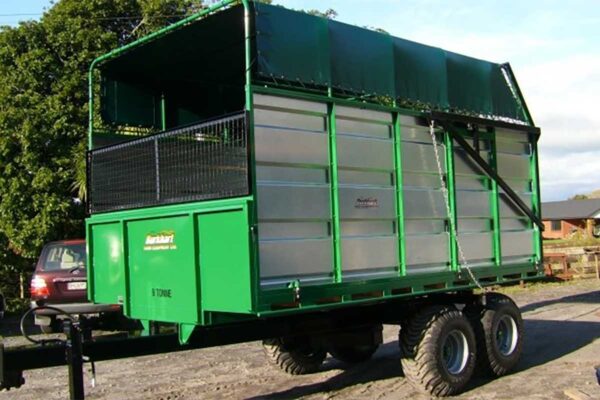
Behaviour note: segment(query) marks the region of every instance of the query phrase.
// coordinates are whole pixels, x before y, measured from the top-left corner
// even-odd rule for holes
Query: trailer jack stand
[[[68,365],[69,384],[70,400],[83,400],[85,396],[84,392],[83,369],[82,334],[82,330],[79,321],[74,322],[68,319],[64,323],[64,332],[67,336],[65,352],[66,357],[66,361]]]

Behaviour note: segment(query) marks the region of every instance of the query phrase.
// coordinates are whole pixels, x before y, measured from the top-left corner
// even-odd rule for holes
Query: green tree
[[[575,195],[569,198],[569,200],[585,200],[591,198],[587,195],[583,194],[575,194]]]
[[[0,27],[0,287],[14,281],[15,274],[27,268],[47,241],[83,235],[84,208],[78,197],[83,194],[86,185],[76,185],[85,178],[85,147],[87,120],[87,71],[92,60],[103,53],[175,21],[203,7],[202,0],[62,0],[55,3],[39,21],[24,22],[16,27]]]

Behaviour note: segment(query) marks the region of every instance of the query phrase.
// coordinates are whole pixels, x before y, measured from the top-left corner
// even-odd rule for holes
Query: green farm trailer
[[[483,61],[365,29],[271,5],[246,1],[224,1],[151,35],[96,59],[89,70],[90,110],[88,169],[89,216],[87,223],[89,298],[96,303],[122,304],[125,316],[141,321],[148,330],[159,323],[177,326],[177,335],[155,335],[133,339],[118,348],[72,336],[77,324],[69,326],[76,352],[97,360],[261,339],[269,359],[287,372],[299,374],[317,371],[327,353],[346,363],[368,360],[381,342],[382,324],[399,324],[402,365],[407,379],[426,392],[440,396],[458,393],[478,369],[500,377],[515,365],[521,352],[523,327],[520,311],[508,297],[487,291],[488,286],[536,279],[543,275],[537,142],[541,131],[535,127],[510,66]],[[10,350],[4,349],[4,371],[28,370],[27,364],[11,368]],[[74,378],[75,393],[84,394]],[[53,347],[59,359],[63,348]]]

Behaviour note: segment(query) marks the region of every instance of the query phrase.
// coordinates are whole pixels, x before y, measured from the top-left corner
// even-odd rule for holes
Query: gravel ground
[[[402,376],[397,345],[397,327],[387,325],[384,330],[384,342],[371,361],[357,366],[348,367],[328,357],[320,373],[297,377],[289,376],[267,365],[260,344],[256,342],[216,348],[103,362],[97,364],[97,387],[91,388],[87,372],[86,393],[88,399],[159,399],[163,400],[186,399],[392,399],[409,398],[419,400],[429,398],[414,390]],[[578,389],[594,399],[600,399],[600,386],[595,382],[594,366],[600,364],[600,285],[595,279],[564,284],[538,284],[526,289],[507,289],[508,294],[520,305],[524,315],[526,336],[523,356],[515,372],[498,380],[475,380],[465,393],[454,398],[461,399],[568,399],[563,392],[567,389]],[[25,372],[26,384],[20,389],[0,393],[0,400],[48,399],[68,399],[67,374],[66,366]],[[20,338],[9,337],[5,339],[6,346],[22,343]],[[14,328],[3,328],[3,334],[12,335]]]

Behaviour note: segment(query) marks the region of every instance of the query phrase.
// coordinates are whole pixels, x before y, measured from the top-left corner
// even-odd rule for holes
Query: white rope
[[[441,189],[443,196],[449,223],[451,236],[454,238],[458,252],[460,269],[466,269],[473,283],[480,289],[485,292],[484,288],[476,278],[469,265],[458,237],[454,219],[451,210],[448,191],[439,155],[438,144],[435,133],[435,122],[432,120],[429,127],[429,131],[432,141],[436,163],[440,180]]]

